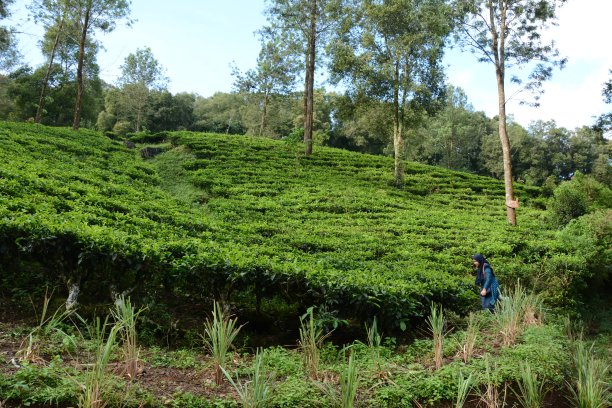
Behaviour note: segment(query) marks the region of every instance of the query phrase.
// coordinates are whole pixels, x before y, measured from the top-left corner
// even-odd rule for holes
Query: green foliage
[[[392,159],[321,147],[315,156],[303,157],[298,146],[270,139],[178,132],[167,135],[173,149],[145,163],[131,150],[97,133],[19,124],[1,123],[0,129],[0,241],[0,258],[7,271],[0,279],[36,287],[40,281],[62,286],[80,280],[82,302],[106,297],[113,287],[118,292],[130,289],[154,302],[161,294],[160,288],[180,296],[224,296],[256,286],[260,296],[289,298],[299,307],[328,303],[339,322],[353,317],[367,322],[376,313],[381,328],[407,328],[427,313],[432,300],[450,311],[465,313],[477,303],[467,255],[480,251],[492,259],[502,283],[523,277],[530,285],[550,281],[564,290],[589,273],[589,263],[562,247],[553,232],[547,229],[540,211],[525,207],[523,220],[518,228],[508,229],[503,218],[503,185],[496,180],[408,162],[403,189],[392,188]],[[572,302],[576,293],[561,291],[549,294],[555,302]],[[22,264],[37,273],[20,274]],[[534,192],[525,190],[518,193],[527,197]],[[560,268],[572,271],[559,275]]]
[[[60,357],[54,357],[48,365],[42,366],[27,363],[23,364],[21,368],[12,375],[5,377],[0,377],[0,398],[4,401],[20,401],[23,405],[27,406],[35,404],[73,404],[77,402],[78,389],[77,384],[71,379],[75,374],[74,370],[66,367]]]
[[[199,360],[195,351],[185,349],[181,349],[173,351],[167,350],[163,350],[157,347],[151,347],[149,350],[150,355],[143,356],[143,360],[147,361],[150,364],[155,367],[166,367],[183,369],[196,368],[201,368],[202,364]]]
[[[236,327],[236,318],[231,318],[215,300],[213,306],[212,319],[207,319],[204,325],[204,334],[203,339],[206,350],[210,353],[214,361],[215,367],[215,381],[217,385],[221,385],[222,381],[222,372],[228,358],[229,351],[232,346],[235,339],[242,326]]]
[[[581,408],[602,408],[608,406],[612,403],[612,394],[609,383],[609,372],[610,366],[607,361],[599,358],[593,354],[593,348],[588,349],[582,340],[576,343],[576,349],[574,357],[575,373],[573,383],[570,388],[572,395],[572,400],[576,407]]]
[[[598,209],[609,208],[612,201],[612,190],[595,180],[594,178],[577,173],[571,180],[561,183],[555,190],[549,204],[549,209],[552,213],[553,221],[559,226],[566,226],[571,220]]]
[[[320,320],[314,318],[313,307],[310,307],[304,315],[300,317],[300,338],[299,345],[302,356],[304,370],[311,379],[316,380],[318,377],[319,365],[321,357],[321,348],[325,340],[331,333],[326,333]]]
[[[543,404],[546,391],[546,382],[544,378],[538,378],[537,374],[533,373],[531,367],[528,363],[521,365],[521,376],[518,382],[519,393],[515,391],[519,402],[523,408],[540,408]]]
[[[198,396],[188,392],[176,392],[173,396],[169,405],[173,408],[235,408],[239,406],[237,402],[232,399],[212,399],[208,397]]]
[[[359,386],[359,375],[358,370],[359,366],[356,360],[354,353],[350,353],[349,356],[346,368],[341,372],[340,381],[340,388],[341,408],[351,408],[355,405],[355,400]]]
[[[271,379],[265,372],[264,353],[258,350],[255,357],[253,365],[253,374],[249,376],[248,380],[242,382],[238,379],[236,382],[229,373],[222,367],[223,373],[229,381],[234,389],[237,393],[242,407],[249,408],[261,408],[266,406],[272,392],[270,383]]]

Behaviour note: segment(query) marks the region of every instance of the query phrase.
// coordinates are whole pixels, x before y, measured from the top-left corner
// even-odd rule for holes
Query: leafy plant
[[[320,361],[320,350],[326,338],[328,338],[331,332],[325,333],[321,324],[314,316],[313,307],[309,307],[304,315],[300,317],[300,327],[299,331],[300,335],[299,347],[302,354],[304,368],[310,378],[314,380],[318,378],[319,365]]]
[[[259,408],[264,407],[271,396],[271,378],[267,376],[264,370],[265,363],[263,351],[258,350],[255,357],[253,367],[253,373],[247,381],[242,382],[238,379],[235,381],[229,373],[221,366],[221,370],[237,393],[242,406],[246,408]]]
[[[443,346],[445,333],[446,321],[442,310],[442,306],[437,306],[432,303],[430,309],[431,313],[427,320],[428,325],[431,331],[433,338],[433,347],[435,368],[438,369],[442,366],[443,350]]]
[[[350,353],[349,356],[347,365],[341,373],[340,380],[341,404],[341,408],[353,408],[359,384],[358,365],[354,356],[354,353]]]
[[[464,363],[468,363],[472,357],[477,340],[480,327],[477,321],[475,313],[470,313],[468,319],[468,323],[467,327],[465,331],[465,336],[461,351]]]
[[[121,329],[120,334],[122,341],[125,366],[125,373],[131,381],[136,377],[139,369],[139,347],[137,341],[136,321],[139,314],[145,309],[141,309],[136,312],[129,299],[122,296],[115,301],[115,308],[112,312],[113,317]]]
[[[206,350],[212,355],[215,369],[215,383],[221,386],[223,379],[223,368],[226,363],[228,353],[235,339],[243,325],[236,327],[237,318],[233,319],[224,312],[219,304],[215,301],[213,305],[212,320],[207,319],[204,325],[204,334],[203,339]]]
[[[109,325],[107,318],[102,324],[99,318],[96,318],[94,326],[90,328],[90,334],[93,341],[95,349],[94,362],[85,375],[85,382],[81,388],[81,394],[79,397],[79,406],[85,408],[102,408],[106,406],[104,394],[108,374],[106,371],[118,335],[122,328],[120,324],[115,324],[111,326],[107,336],[106,332]]]
[[[588,350],[583,341],[577,341],[574,361],[576,372],[576,376],[573,383],[570,387],[571,397],[571,401],[579,408],[601,408],[610,406],[612,403],[612,395],[609,384],[606,381],[608,377],[609,366],[605,361],[598,358],[594,355],[592,345]]]
[[[37,326],[32,329],[21,343],[20,347],[16,354],[22,360],[29,362],[44,362],[40,355],[41,343],[53,333],[58,333],[67,341],[71,343],[75,346],[73,337],[68,335],[61,327],[63,322],[72,315],[74,314],[74,310],[67,310],[63,307],[57,308],[52,315],[48,316],[48,309],[52,296],[46,289],[43,301],[43,306],[39,317]]]
[[[366,331],[368,346],[372,354],[373,360],[378,361],[380,357],[380,348],[382,344],[382,334],[378,330],[377,323],[377,319],[375,315],[372,322],[372,325],[368,327],[366,324]]]
[[[464,405],[469,393],[472,388],[474,384],[473,375],[470,373],[466,378],[461,371],[458,371],[457,376],[457,396],[455,401],[454,408],[462,408]]]
[[[546,386],[546,381],[538,376],[535,372],[532,371],[531,366],[527,363],[521,364],[520,377],[517,382],[519,393],[513,390],[520,404],[524,408],[539,408],[543,406],[544,398],[547,391]]]

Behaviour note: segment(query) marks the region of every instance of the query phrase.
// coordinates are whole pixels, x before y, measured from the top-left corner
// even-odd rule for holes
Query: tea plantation
[[[110,293],[131,290],[132,296],[150,300],[167,292],[182,296],[229,299],[237,293],[252,293],[260,305],[262,299],[279,297],[302,307],[327,304],[346,318],[368,319],[376,313],[382,321],[400,328],[427,314],[432,300],[461,313],[479,303],[473,287],[470,255],[482,252],[492,262],[504,286],[521,278],[537,286],[539,278],[554,286],[557,300],[569,301],[580,282],[575,281],[571,262],[582,263],[555,241],[555,232],[546,225],[545,212],[530,205],[538,200],[538,189],[516,186],[521,202],[518,227],[506,225],[503,184],[498,180],[407,162],[405,185],[399,189],[393,186],[393,159],[319,147],[311,157],[303,157],[301,145],[261,138],[177,132],[150,140],[165,151],[154,158],[142,159],[139,151],[93,131],[60,129],[28,124],[0,123],[0,255],[5,286],[16,292],[48,284],[62,288],[79,285],[81,303],[110,299]],[[144,137],[136,147],[152,145]]]

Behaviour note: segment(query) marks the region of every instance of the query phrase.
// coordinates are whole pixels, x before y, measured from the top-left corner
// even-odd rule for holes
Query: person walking
[[[499,284],[492,268],[484,256],[480,254],[472,255],[473,264],[476,270],[476,277],[475,284],[482,289],[480,291],[482,310],[488,310],[492,313],[494,313],[495,304],[500,297]]]

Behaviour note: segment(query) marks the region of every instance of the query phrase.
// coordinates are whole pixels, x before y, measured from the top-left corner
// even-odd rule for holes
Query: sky
[[[120,74],[121,65],[129,54],[145,47],[150,47],[154,56],[165,69],[171,93],[193,92],[208,98],[216,92],[230,92],[232,88],[231,64],[235,64],[242,72],[254,67],[261,46],[254,32],[266,24],[264,0],[132,0],[131,17],[136,20],[131,27],[120,25],[110,34],[94,34],[105,48],[98,56],[102,79],[110,83],[115,83]],[[558,10],[558,26],[552,28],[544,35],[555,40],[561,55],[569,59],[564,70],[554,72],[552,80],[546,82],[539,109],[518,104],[518,98],[508,102],[507,111],[520,125],[527,126],[534,120],[555,120],[557,125],[571,129],[592,124],[595,117],[612,109],[603,102],[602,91],[604,83],[612,77],[607,71],[612,68],[612,25],[608,21],[612,11],[612,0],[568,0],[567,4]],[[448,82],[464,89],[475,110],[484,111],[490,118],[497,114],[497,91],[494,69],[491,64],[479,63],[472,53],[451,48],[445,55]],[[20,50],[26,62],[35,67],[44,62],[38,46],[43,30],[28,18],[25,7],[31,0],[16,0],[12,7],[13,13],[7,24],[15,26],[21,33],[18,37]],[[506,95],[511,95],[514,91],[510,84]]]

